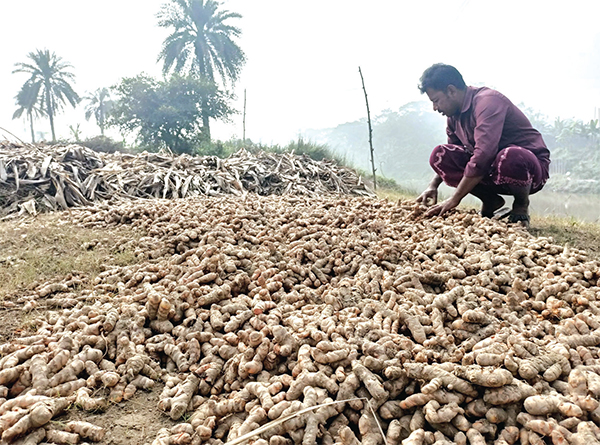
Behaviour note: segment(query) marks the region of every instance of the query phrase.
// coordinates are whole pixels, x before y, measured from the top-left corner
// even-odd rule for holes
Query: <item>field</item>
[[[400,418],[423,416],[424,435],[438,429],[430,411],[396,403],[420,392],[436,375],[444,377],[449,363],[467,386],[462,392],[447,382],[448,406],[457,405],[450,418],[463,418],[469,426],[459,430],[491,442],[503,431],[515,435],[507,420],[492,422],[479,418],[467,400],[494,393],[469,359],[479,364],[470,337],[484,339],[497,332],[498,342],[512,354],[521,337],[535,340],[539,357],[555,357],[544,339],[549,335],[581,351],[566,326],[594,310],[599,275],[600,239],[598,226],[548,218],[534,218],[530,235],[506,225],[479,218],[473,210],[463,209],[443,220],[423,220],[418,206],[391,193],[378,198],[348,198],[257,197],[143,201],[98,209],[41,214],[34,218],[11,219],[0,223],[0,330],[5,358],[24,347],[20,340],[46,331],[46,359],[56,355],[55,342],[65,335],[104,351],[105,359],[123,367],[136,356],[136,345],[147,345],[142,358],[162,373],[147,390],[139,389],[125,399],[102,385],[93,386],[93,396],[112,400],[105,408],[85,412],[76,402],[50,424],[60,430],[68,421],[83,419],[108,430],[101,444],[152,444],[161,428],[176,428],[163,433],[186,443],[186,435],[175,425],[194,425],[196,441],[202,431],[226,441],[228,430],[248,431],[269,421],[260,415],[279,402],[295,400],[303,407],[334,401],[338,386],[356,399],[341,412],[318,408],[319,416],[299,416],[294,429],[305,435],[338,437],[343,426],[332,427],[332,419],[345,419],[350,428],[340,434],[362,436],[363,443],[380,443],[379,425],[392,441],[392,430],[406,428]],[[207,396],[223,401],[254,381],[264,382],[272,393],[243,402],[257,423],[241,415],[211,417]],[[556,378],[547,380],[515,371],[515,380],[533,391],[529,396],[549,393],[549,382],[567,382],[570,374],[559,366]],[[571,405],[588,410],[575,416],[583,426],[596,419],[595,392],[592,397],[564,395]],[[174,413],[173,395],[166,397],[165,385],[179,388],[188,383],[196,388],[185,400],[182,413]],[[590,367],[598,361],[596,339],[581,342],[582,363]],[[303,440],[290,425],[275,435],[289,441]],[[106,328],[111,306],[117,309],[124,324]],[[436,297],[453,295],[462,318]],[[574,421],[556,430],[562,435],[579,434]],[[194,338],[203,346],[198,367],[192,358]],[[518,427],[535,437],[536,427],[520,417]],[[184,352],[185,360],[166,350],[172,340]],[[364,402],[368,397],[378,410],[379,427]],[[510,408],[523,411],[521,399],[498,410],[510,416]],[[474,294],[454,295],[453,288],[473,285]],[[164,316],[148,314],[153,304],[167,307]],[[25,378],[11,385],[26,390],[32,383]],[[217,297],[216,289],[226,285],[232,295]],[[439,427],[438,432],[462,434],[453,426]],[[549,420],[571,418],[548,410]],[[500,309],[509,306],[526,324]],[[576,298],[573,292],[582,282],[587,290]],[[308,427],[319,419],[331,429]],[[522,287],[503,280],[512,273]],[[560,281],[580,273],[579,281]],[[547,283],[535,278],[543,269]],[[299,388],[300,376],[311,382]],[[355,387],[345,383],[358,376]],[[564,357],[544,367],[546,372]],[[406,437],[410,431],[402,430],[397,437]],[[567,359],[575,369],[576,357]],[[386,374],[386,367],[400,374]],[[518,364],[528,360],[515,356]]]

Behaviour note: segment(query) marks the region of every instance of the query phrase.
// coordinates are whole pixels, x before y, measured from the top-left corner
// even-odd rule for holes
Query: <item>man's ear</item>
[[[458,88],[455,86],[451,84],[447,87],[446,91],[446,95],[452,98],[453,97],[455,97],[458,91]]]

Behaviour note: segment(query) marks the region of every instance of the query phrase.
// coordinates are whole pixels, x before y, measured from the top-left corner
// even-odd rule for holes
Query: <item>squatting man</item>
[[[434,110],[447,117],[447,129],[448,143],[434,147],[430,157],[430,165],[436,174],[428,187],[416,200],[430,206],[425,216],[441,215],[456,207],[469,192],[482,201],[481,215],[485,217],[501,216],[505,202],[501,195],[512,195],[514,199],[512,210],[507,214],[509,222],[529,227],[529,196],[541,190],[549,176],[550,154],[540,133],[534,129],[526,116],[505,96],[491,88],[467,86],[458,70],[451,65],[436,64],[426,69],[421,78],[419,88],[431,100]],[[442,182],[456,189],[452,197],[437,204],[438,188]]]

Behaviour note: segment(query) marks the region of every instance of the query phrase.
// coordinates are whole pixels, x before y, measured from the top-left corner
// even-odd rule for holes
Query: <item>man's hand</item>
[[[437,201],[438,193],[437,188],[427,188],[418,198],[417,196],[416,202],[421,203],[422,203],[427,206],[434,205],[438,202]]]
[[[463,198],[481,181],[483,177],[463,177],[460,182],[453,196],[445,201],[428,209],[424,215],[428,217],[430,216],[441,215],[458,206]],[[422,196],[426,193],[424,192],[421,196]]]
[[[424,215],[427,217],[439,215],[440,216],[449,211],[457,207],[460,202],[453,198],[449,198],[441,203],[434,206],[427,210]]]

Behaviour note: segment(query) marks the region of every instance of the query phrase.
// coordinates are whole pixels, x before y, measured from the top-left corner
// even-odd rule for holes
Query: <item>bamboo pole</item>
[[[246,134],[246,89],[244,89],[244,96],[243,115],[243,133],[242,144],[245,144]]]
[[[376,170],[374,162],[374,150],[372,142],[372,127],[371,123],[369,106],[368,101],[366,89],[365,87],[363,75],[359,65],[359,72],[365,97],[367,112],[368,125],[369,133],[369,142],[371,158],[370,161],[371,161],[373,178],[373,187],[375,191],[377,189],[376,176]]]

